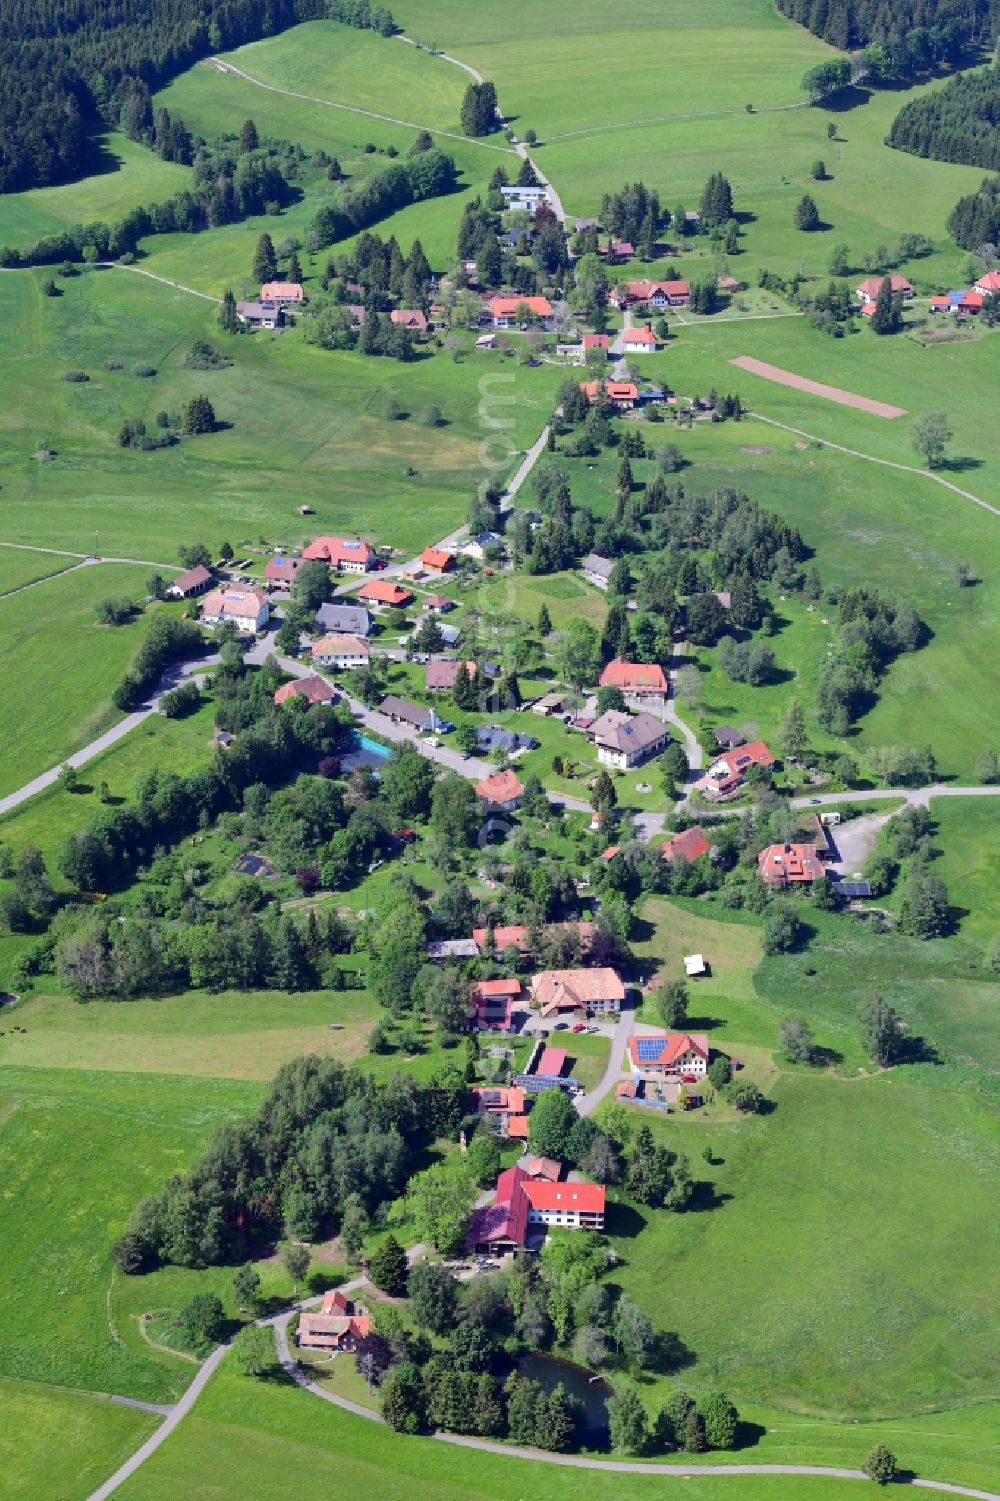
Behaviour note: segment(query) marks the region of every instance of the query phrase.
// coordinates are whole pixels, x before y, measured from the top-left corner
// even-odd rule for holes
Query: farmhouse
[[[616,971],[609,967],[587,969],[582,968],[543,971],[531,980],[532,998],[539,1006],[542,1018],[559,1017],[571,1012],[581,1016],[596,1014],[618,1014],[625,997],[625,988]]]
[[[856,289],[856,296],[863,305],[874,304],[877,299],[884,277],[873,276],[865,279]],[[889,278],[893,295],[900,294],[905,298],[912,298],[914,294],[912,285],[904,276],[894,274]]]
[[[275,555],[265,564],[264,577],[266,584],[289,589],[305,559],[300,556],[284,555]]]
[[[718,801],[733,795],[745,785],[746,774],[752,766],[758,765],[770,769],[775,763],[775,758],[761,739],[735,747],[726,752],[710,765],[707,771],[695,784],[695,788],[710,800]]]
[[[593,722],[587,731],[588,738],[597,747],[598,761],[603,765],[620,770],[626,770],[639,765],[662,751],[669,742],[669,734],[665,724],[646,712],[634,716],[615,710],[608,710]]]
[[[666,1033],[631,1037],[628,1044],[632,1074],[644,1078],[692,1077],[701,1078],[706,1074],[709,1056],[708,1037],[703,1034]]]
[[[679,858],[693,861],[710,852],[711,846],[700,825],[695,825],[663,841],[661,845],[661,852],[664,859],[670,863]]]
[[[473,987],[470,998],[474,1011],[473,1025],[479,1030],[511,1030],[514,1003],[520,999],[522,992],[522,983],[517,977],[478,981]]]
[[[480,955],[491,947],[496,954],[501,954],[508,948],[516,948],[523,956],[531,953],[531,928],[519,925],[498,925],[491,928],[483,927],[474,929],[472,935]],[[568,936],[572,933],[578,937],[582,953],[586,954],[593,942],[595,925],[588,921],[568,921],[547,925],[545,931],[550,936],[561,932]]]
[[[477,783],[474,790],[479,798],[490,808],[496,808],[506,811],[514,811],[519,805],[524,790],[521,781],[514,772],[508,769],[497,773]]]
[[[279,705],[291,699],[301,697],[310,705],[323,704],[331,704],[336,700],[337,694],[324,679],[315,674],[305,678],[294,680],[279,687],[274,694],[274,703]]]
[[[464,664],[460,661],[440,661],[428,663],[426,670],[425,688],[430,692],[448,692],[453,690],[459,669]],[[464,663],[470,679],[475,679],[477,671],[477,664],[471,659]]]
[[[974,285],[974,290],[985,295],[1000,294],[1000,271],[990,271],[979,278]]]
[[[501,190],[505,209],[526,211],[532,214],[543,203],[548,202],[548,189],[543,185],[502,185]]]
[[[616,658],[605,667],[599,680],[599,687],[617,687],[628,697],[644,702],[663,705],[668,697],[669,683],[662,667],[654,663],[634,663]]]
[[[280,308],[300,306],[304,299],[303,287],[297,283],[279,282],[275,281],[263,284],[260,289],[260,303],[274,305]]]
[[[455,603],[444,595],[432,594],[424,597],[421,603],[421,610],[436,615],[446,613],[455,607]]]
[[[634,383],[614,380],[581,382],[580,387],[591,405],[595,405],[603,396],[615,407],[626,410],[634,408],[638,398],[638,388]]]
[[[580,566],[585,579],[592,584],[602,589],[608,589],[610,577],[615,565],[613,561],[597,554],[591,553],[584,558]]]
[[[454,554],[446,549],[429,547],[422,552],[420,561],[425,568],[435,571],[446,571],[454,565]]]
[[[369,611],[362,606],[332,603],[325,603],[316,611],[315,624],[323,631],[340,633],[365,638],[371,633],[373,622]]]
[[[605,333],[585,332],[582,337],[582,345],[584,354],[592,350],[598,350],[607,354],[609,350],[609,335]]]
[[[470,1089],[469,1093],[473,1111],[479,1117],[487,1116],[496,1121],[502,1129],[506,1129],[513,1118],[525,1116],[525,1101],[523,1088],[517,1086],[503,1087],[494,1087],[484,1086]]]
[[[335,571],[362,574],[372,569],[376,561],[374,548],[367,542],[357,539],[344,539],[321,535],[305,548],[303,556],[305,560],[319,560],[327,562]]]
[[[226,586],[204,596],[201,617],[203,624],[214,625],[233,622],[239,631],[248,634],[255,634],[264,628],[269,618],[270,608],[267,598],[260,589]]]
[[[301,1348],[354,1352],[359,1340],[367,1336],[371,1328],[371,1321],[362,1305],[355,1303],[338,1290],[325,1293],[319,1312],[303,1312],[299,1319],[298,1343]]]
[[[424,313],[417,309],[393,309],[390,313],[390,322],[395,325],[400,326],[412,332],[425,333],[428,326],[427,319]]]
[[[482,563],[485,559],[487,550],[491,548],[501,548],[503,544],[503,538],[501,534],[491,530],[484,530],[468,540],[460,550],[467,556]]]
[[[379,706],[378,711],[395,722],[407,724],[418,731],[423,731],[435,728],[438,722],[434,711],[403,699],[395,695],[388,695]]]
[[[412,592],[388,579],[373,579],[364,585],[358,592],[357,598],[379,610],[385,608],[401,608],[411,603],[415,597]]]
[[[822,878],[825,873],[817,848],[813,845],[786,843],[770,845],[758,854],[758,868],[760,877],[765,885],[772,888],[812,882]]]
[[[544,321],[552,316],[552,305],[545,296],[511,296],[494,296],[487,304],[495,329],[510,329],[534,319]]]
[[[367,665],[370,657],[370,644],[362,638],[348,633],[329,632],[312,644],[311,653],[314,661],[324,666],[339,669],[356,669]]]
[[[579,1183],[563,1183],[531,1178],[518,1163],[500,1173],[492,1203],[476,1211],[471,1221],[466,1241],[468,1248],[478,1254],[504,1255],[525,1247],[531,1228],[552,1226],[566,1229],[587,1229],[600,1231],[604,1228],[606,1193],[603,1185]]]
[[[282,326],[284,322],[284,310],[275,304],[261,300],[237,300],[235,304],[235,313],[240,322],[251,329],[256,328],[274,329]]]
[[[616,287],[610,295],[609,300],[621,310],[635,304],[646,304],[655,308],[686,305],[690,298],[690,286],[687,281],[679,278],[662,281],[643,280],[628,282],[624,287]]]
[[[213,574],[201,564],[176,577],[167,587],[165,591],[166,597],[184,599],[200,596],[214,583]]]
[[[647,323],[644,327],[632,327],[625,333],[623,346],[626,353],[642,353],[655,352],[659,347],[659,342],[653,332],[651,325]]]

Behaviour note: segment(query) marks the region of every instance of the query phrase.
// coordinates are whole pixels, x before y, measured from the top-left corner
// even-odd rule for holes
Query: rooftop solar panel
[[[495,1089],[488,1089],[483,1092],[482,1099],[488,1105],[500,1104],[502,1100],[502,1091]]]
[[[659,1057],[663,1046],[662,1039],[656,1038],[638,1038],[637,1043],[638,1058],[642,1061],[654,1061]]]

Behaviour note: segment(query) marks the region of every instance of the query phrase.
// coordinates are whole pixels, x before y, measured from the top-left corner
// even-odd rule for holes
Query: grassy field
[[[106,1397],[20,1381],[0,1380],[0,1396],[5,1419],[0,1431],[0,1498],[4,1501],[33,1501],[42,1494],[56,1501],[81,1501],[143,1442],[161,1420],[153,1415],[111,1403]]]
[[[107,1301],[112,1276],[109,1250],[139,1198],[198,1155],[216,1124],[248,1115],[260,1097],[260,1085],[233,1080],[179,1078],[4,1066],[0,1072],[0,1156],[5,1202],[0,1238],[6,1274],[0,1300],[0,1374],[53,1384],[169,1401],[177,1386],[152,1349],[142,1355],[125,1344],[109,1319]]]
[[[997,884],[998,838],[1000,834],[1000,809],[991,800],[938,798],[931,802],[931,811],[935,824],[933,844],[941,853],[934,863],[934,872],[945,882],[958,924],[958,934],[965,944],[978,947],[982,955],[1000,929],[1000,891]]]
[[[11,593],[37,581],[47,578],[75,566],[77,559],[55,556],[38,551],[24,550],[4,546],[0,551],[0,595]]]
[[[50,580],[39,587],[0,600],[0,630],[5,644],[6,701],[9,718],[0,773],[0,793],[9,792],[77,749],[119,717],[109,698],[148,626],[142,618],[118,628],[98,624],[94,604],[109,595],[142,598],[148,569],[110,564],[88,568]]]

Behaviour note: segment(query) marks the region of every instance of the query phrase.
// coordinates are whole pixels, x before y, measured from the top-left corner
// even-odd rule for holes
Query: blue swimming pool
[[[356,730],[353,736],[353,748],[340,758],[342,771],[348,772],[363,766],[375,771],[388,759],[390,752],[387,747]]]
[[[379,742],[371,739],[364,735],[356,732],[356,739],[361,749],[381,760],[389,759],[390,752],[388,748]]]

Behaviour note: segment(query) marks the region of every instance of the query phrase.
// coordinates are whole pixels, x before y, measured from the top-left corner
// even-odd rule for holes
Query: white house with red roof
[[[861,303],[867,305],[876,301],[883,282],[887,278],[878,276],[872,276],[864,280],[856,289],[856,295]],[[899,294],[908,299],[913,297],[914,293],[912,285],[907,278],[897,274],[893,274],[889,277],[892,295]]]
[[[307,677],[294,680],[283,685],[276,690],[273,696],[276,706],[298,697],[304,698],[308,705],[322,704],[327,705],[335,702],[337,695],[334,689],[319,675],[312,675]]]
[[[352,1351],[356,1350],[358,1341],[370,1333],[371,1321],[364,1306],[349,1299],[340,1290],[330,1290],[324,1296],[320,1309],[316,1312],[303,1312],[300,1317],[297,1338],[300,1348]]]
[[[472,1217],[466,1239],[467,1247],[476,1254],[506,1254],[523,1248],[527,1243],[532,1230],[548,1228],[604,1230],[607,1193],[604,1185],[531,1178],[521,1165],[516,1164],[499,1175],[492,1203],[478,1209]]]
[[[368,665],[371,649],[367,641],[353,634],[334,632],[328,632],[312,644],[311,653],[314,661],[326,667],[344,670],[357,669]]]
[[[508,769],[497,773],[475,784],[474,790],[479,798],[490,808],[496,808],[506,811],[514,811],[519,805],[524,789],[520,780],[512,770]]]
[[[548,970],[540,973],[531,980],[532,998],[543,1018],[556,1018],[571,1013],[580,1015],[605,1014],[618,1015],[625,999],[625,987],[617,972],[609,967]]]
[[[215,625],[233,622],[239,631],[246,634],[255,634],[265,627],[269,618],[270,606],[266,596],[260,589],[234,586],[225,586],[205,595],[202,602],[201,619],[205,625]]]
[[[638,663],[615,659],[607,664],[599,679],[599,687],[618,687],[626,697],[647,703],[664,704],[669,694],[669,683],[663,668],[657,663]]]
[[[375,550],[368,542],[358,539],[345,539],[323,535],[317,538],[305,548],[303,555],[304,560],[321,560],[337,571],[363,575],[374,567],[376,560]]]
[[[214,582],[213,574],[204,565],[198,565],[175,578],[165,589],[165,596],[169,598],[192,598],[203,594]]]
[[[811,883],[824,877],[825,871],[817,847],[807,844],[786,843],[770,845],[758,854],[758,869],[761,880],[767,887],[778,888],[796,884]]]
[[[389,579],[373,579],[364,585],[358,592],[357,598],[377,610],[384,608],[401,608],[413,602],[414,596],[411,591]]]
[[[505,329],[514,328],[533,319],[543,322],[551,317],[553,311],[551,302],[544,296],[513,295],[491,297],[487,304],[495,329]]]
[[[695,784],[695,790],[700,791],[708,800],[717,801],[733,796],[745,786],[747,772],[754,766],[773,767],[776,759],[763,740],[758,739],[735,747],[725,752],[710,765],[705,773]]]
[[[638,387],[634,382],[612,380],[604,381],[595,380],[590,382],[580,382],[580,387],[590,404],[595,405],[604,396],[613,407],[626,410],[634,408],[638,399]]]
[[[664,1078],[699,1079],[706,1075],[709,1057],[709,1047],[706,1034],[697,1033],[664,1033],[631,1036],[628,1042],[630,1065],[633,1076],[648,1079]]]
[[[608,353],[610,345],[610,341],[608,333],[585,332],[582,337],[582,346],[585,354],[593,349]]]
[[[659,341],[651,328],[651,324],[648,323],[641,327],[633,327],[625,332],[623,346],[625,353],[644,353],[655,352],[659,347]]]
[[[974,290],[985,295],[1000,294],[1000,271],[993,270],[984,274],[974,283]]]
[[[304,301],[304,293],[301,284],[295,283],[274,281],[261,285],[259,299],[261,303],[279,307],[298,306]]]

